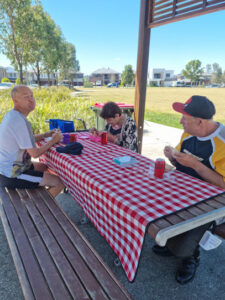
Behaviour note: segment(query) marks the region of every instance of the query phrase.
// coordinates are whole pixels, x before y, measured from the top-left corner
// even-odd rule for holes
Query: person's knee
[[[33,164],[34,170],[42,172],[45,172],[48,168],[46,164],[39,162],[32,162]]]
[[[59,177],[59,176],[47,173],[48,172],[44,172],[44,173],[41,183],[40,181],[40,186],[44,186],[55,187],[59,186],[60,188],[60,185],[63,189],[64,185],[60,178]]]

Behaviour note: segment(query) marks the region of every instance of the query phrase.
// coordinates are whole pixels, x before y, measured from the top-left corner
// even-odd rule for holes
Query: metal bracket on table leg
[[[116,267],[120,267],[121,265],[120,259],[117,257],[118,258],[114,259],[114,264]]]
[[[83,225],[88,224],[90,222],[88,218],[84,213],[82,217],[80,220],[80,224]]]

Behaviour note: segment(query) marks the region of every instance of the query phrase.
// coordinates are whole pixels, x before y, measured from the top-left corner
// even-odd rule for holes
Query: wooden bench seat
[[[161,246],[165,246],[168,239],[182,233],[217,219],[225,216],[225,194],[221,194],[211,199],[201,202],[198,204],[159,219],[149,224],[148,230],[148,234]],[[224,224],[222,224],[216,227],[215,233],[221,237],[225,238],[225,226],[221,226]]]
[[[25,299],[38,299],[42,300],[55,299],[63,300],[68,299],[115,299],[119,300],[131,298],[89,243],[57,203],[44,188],[38,188],[33,190],[11,189],[0,188],[0,196],[1,202],[0,209],[2,221],[24,295]]]

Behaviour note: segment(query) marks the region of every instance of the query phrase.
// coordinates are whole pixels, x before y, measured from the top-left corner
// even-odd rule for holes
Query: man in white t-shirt
[[[12,110],[6,114],[0,126],[0,186],[12,188],[34,188],[38,186],[48,186],[50,194],[54,197],[63,190],[64,186],[62,182],[58,176],[50,174],[46,172],[47,168],[46,164],[35,162],[31,162],[31,157],[36,158],[43,154],[51,147],[62,139],[62,133],[58,130],[52,130],[43,134],[33,135],[31,125],[27,118],[28,114],[35,109],[35,100],[33,96],[33,92],[26,86],[21,85],[13,88],[11,94],[14,106]],[[48,137],[52,138],[44,145],[40,147],[36,147],[36,142]]]

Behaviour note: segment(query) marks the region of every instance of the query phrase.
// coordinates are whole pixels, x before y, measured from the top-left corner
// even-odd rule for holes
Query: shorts
[[[33,165],[32,165],[30,169],[24,172],[16,178],[9,177],[3,176],[5,175],[0,174],[0,185],[1,187],[5,187],[15,189],[15,188],[22,189],[26,188],[30,189],[38,187],[43,177],[44,173],[45,172],[35,171]]]

